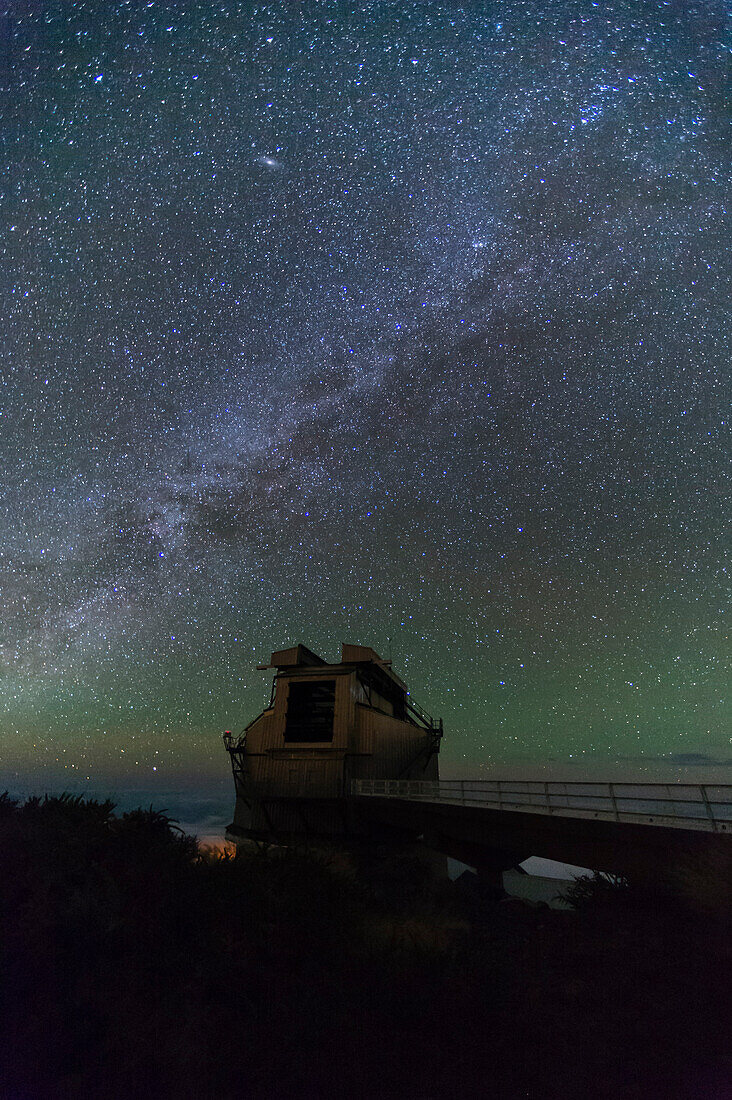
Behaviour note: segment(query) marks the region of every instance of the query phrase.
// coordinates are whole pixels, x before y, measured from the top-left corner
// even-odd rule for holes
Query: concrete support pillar
[[[503,884],[503,869],[492,867],[491,868],[479,867],[477,871],[479,883],[482,889],[486,891],[494,892],[498,895],[505,895]]]

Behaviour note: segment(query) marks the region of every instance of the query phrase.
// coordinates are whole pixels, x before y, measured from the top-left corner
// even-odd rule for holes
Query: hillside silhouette
[[[435,881],[425,864],[407,853],[269,849],[230,856],[204,853],[164,812],[149,808],[118,814],[113,803],[71,796],[32,798],[22,804],[0,795],[0,1093],[16,1100],[39,1097],[458,1097],[723,1097],[725,1093],[725,1011],[730,959],[723,914],[703,902],[693,905],[658,888],[587,879],[574,890],[575,912],[553,911],[499,898],[475,885]]]

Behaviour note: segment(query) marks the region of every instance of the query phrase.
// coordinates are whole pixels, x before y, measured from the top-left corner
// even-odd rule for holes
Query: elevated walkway
[[[732,833],[732,784],[721,785],[608,783],[468,780],[356,780],[351,783],[351,794],[357,797],[392,798],[490,808],[510,812],[532,813],[636,823],[692,830]]]
[[[351,783],[352,802],[365,818],[396,828],[421,833],[427,844],[485,872],[503,871],[534,855],[604,871],[630,875],[662,872],[685,863],[714,863],[716,875],[732,876],[732,785],[548,782],[497,780],[360,780]]]

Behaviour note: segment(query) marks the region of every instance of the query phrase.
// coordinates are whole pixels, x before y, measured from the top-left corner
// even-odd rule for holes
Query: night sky
[[[0,773],[160,786],[226,774],[220,731],[241,728],[265,705],[269,677],[254,670],[273,650],[301,640],[334,661],[344,640],[389,652],[419,703],[445,719],[444,769],[469,776],[491,762],[594,760],[730,760],[724,613],[729,593],[724,526],[729,513],[727,138],[723,83],[727,36],[722,2],[337,2],[239,3],[18,0],[0,5],[1,186],[0,473]]]

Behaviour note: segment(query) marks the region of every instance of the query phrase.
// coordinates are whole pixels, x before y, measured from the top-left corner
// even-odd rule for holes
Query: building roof
[[[272,653],[269,665],[261,668],[274,668],[280,671],[318,667],[327,668],[337,668],[346,665],[353,666],[370,667],[371,673],[381,679],[385,678],[405,691],[407,685],[391,670],[391,661],[383,658],[371,647],[342,642],[341,661],[337,663],[329,663],[303,644],[299,644]]]

